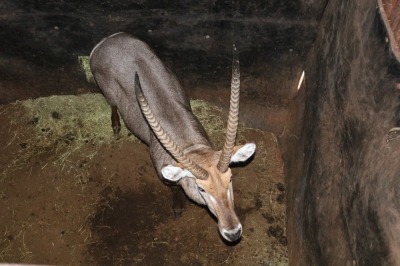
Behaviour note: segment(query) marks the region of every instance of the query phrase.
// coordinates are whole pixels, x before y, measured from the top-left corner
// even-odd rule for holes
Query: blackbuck
[[[230,106],[226,138],[222,151],[215,151],[203,127],[192,112],[189,100],[184,90],[173,73],[168,69],[145,43],[126,33],[117,33],[101,41],[92,51],[90,57],[90,64],[95,80],[111,106],[111,120],[114,133],[118,134],[120,129],[119,114],[121,115],[130,131],[149,146],[152,160],[160,177],[181,186],[189,198],[201,205],[206,205],[217,218],[220,233],[224,239],[231,242],[240,239],[242,232],[242,226],[234,210],[234,199],[232,185],[232,174],[228,164],[247,161],[254,153],[256,147],[253,143],[237,146],[235,144],[238,122],[239,106],[240,77],[238,55],[234,46]]]

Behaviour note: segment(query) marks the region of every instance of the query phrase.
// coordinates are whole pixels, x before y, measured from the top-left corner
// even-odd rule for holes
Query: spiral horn
[[[232,72],[231,87],[230,106],[227,126],[227,130],[225,142],[222,151],[219,161],[217,165],[218,170],[224,173],[228,170],[229,164],[231,159],[232,153],[235,143],[237,133],[239,114],[239,107],[240,85],[240,75],[239,60],[237,50],[235,45],[233,45],[233,51]]]
[[[162,144],[165,149],[180,163],[188,170],[194,175],[198,178],[204,180],[208,178],[208,174],[207,171],[195,163],[183,153],[181,149],[172,141],[168,135],[163,129],[152,111],[143,93],[138,74],[135,72],[135,89],[136,95],[138,102],[143,114],[154,133],[159,140]]]

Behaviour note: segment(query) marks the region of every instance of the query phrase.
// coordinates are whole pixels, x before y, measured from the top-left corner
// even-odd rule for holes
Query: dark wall
[[[70,92],[85,86],[75,79],[81,77],[77,69],[77,55],[88,55],[95,44],[105,37],[115,32],[126,31],[136,35],[148,43],[164,61],[172,61],[174,72],[187,74],[190,70],[201,72],[206,76],[218,76],[222,65],[229,65],[232,43],[235,42],[240,50],[243,67],[249,67],[254,59],[262,57],[266,58],[279,57],[279,54],[292,52],[296,56],[304,56],[312,44],[316,31],[318,15],[322,13],[326,0],[256,1],[228,1],[222,0],[208,1],[180,0],[168,1],[160,0],[156,1],[148,0],[131,1],[123,0],[96,1],[74,0],[3,0],[0,4],[0,103],[26,97],[25,92],[31,97]]]
[[[59,60],[68,60],[71,53],[86,54],[102,38],[110,34],[120,31],[128,31],[137,35],[156,45],[160,39],[166,40],[166,44],[159,44],[171,48],[175,47],[191,49],[199,49],[207,51],[212,48],[219,48],[230,52],[230,45],[225,48],[225,44],[235,42],[240,43],[243,50],[271,42],[279,42],[274,45],[279,49],[279,44],[293,47],[294,43],[284,39],[289,37],[285,31],[295,27],[308,26],[314,23],[314,14],[305,16],[308,5],[302,5],[299,0],[295,1],[225,1],[221,0],[211,1],[95,1],[74,1],[58,0],[54,1],[30,0],[6,0],[1,5],[2,13],[1,22],[2,30],[1,34],[2,46],[10,54],[19,55],[29,58],[25,53],[31,53],[37,50],[40,55],[45,55],[48,59],[46,63],[55,63]],[[281,39],[275,38],[275,34],[281,35]],[[206,34],[210,36],[210,40],[205,39]],[[20,34],[24,35],[25,41],[21,38]],[[28,48],[24,53],[21,49]]]
[[[339,0],[329,2],[322,19],[315,43],[310,53],[306,67],[306,83],[297,99],[293,102],[291,117],[297,121],[283,138],[286,175],[288,213],[287,230],[289,244],[290,260],[292,265],[400,265],[400,166],[399,162],[400,146],[398,126],[400,122],[399,109],[400,68],[390,52],[385,41],[386,35],[374,0],[358,1]]]

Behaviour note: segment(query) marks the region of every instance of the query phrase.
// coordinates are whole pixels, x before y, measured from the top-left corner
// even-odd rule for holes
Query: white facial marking
[[[217,203],[216,199],[212,196],[208,194],[208,196],[213,204],[216,204]]]
[[[227,192],[227,196],[229,200],[233,202],[234,200],[232,185],[232,181],[229,185],[228,191]]]
[[[215,207],[214,207],[217,203],[216,199],[211,195],[207,193],[204,189],[199,186],[197,187],[201,190],[199,190],[199,193],[204,200],[208,208],[214,216],[218,218],[215,211],[214,212]]]

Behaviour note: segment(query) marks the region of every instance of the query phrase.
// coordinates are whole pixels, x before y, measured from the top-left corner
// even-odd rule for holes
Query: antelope
[[[130,131],[149,146],[150,154],[155,168],[160,178],[181,187],[189,198],[200,205],[206,205],[210,211],[217,218],[219,231],[224,240],[231,242],[237,241],[241,238],[242,226],[234,210],[234,198],[232,186],[232,174],[229,164],[247,161],[255,153],[256,145],[252,143],[235,146],[238,123],[239,107],[240,76],[238,55],[234,45],[230,107],[228,119],[226,139],[222,151],[215,151],[203,127],[191,110],[190,102],[184,90],[173,73],[165,66],[148,45],[128,33],[117,33],[104,39],[93,48],[90,57],[90,65],[95,80],[111,107],[111,122],[114,134],[118,135],[121,126],[119,115],[121,115]]]

